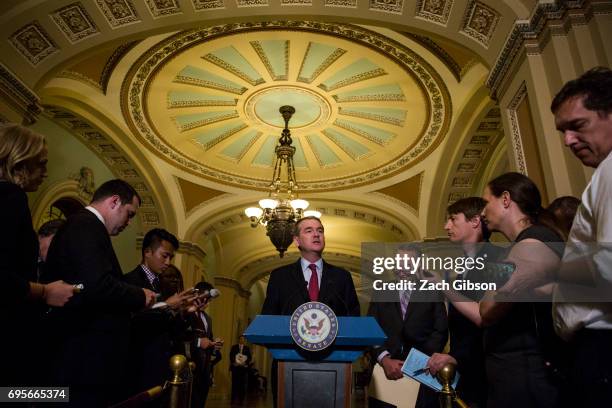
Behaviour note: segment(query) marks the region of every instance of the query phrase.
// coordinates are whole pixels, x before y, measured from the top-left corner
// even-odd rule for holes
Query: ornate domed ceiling
[[[307,22],[269,22],[227,25],[179,33],[156,45],[135,64],[123,83],[122,102],[126,120],[145,145],[166,160],[198,175],[239,186],[264,189],[268,186],[274,159],[274,149],[284,123],[278,110],[281,105],[293,105],[297,110],[289,124],[296,149],[294,160],[301,189],[322,190],[349,187],[373,181],[408,168],[428,155],[444,136],[451,116],[450,100],[444,84],[432,67],[409,48],[384,36],[357,26]]]

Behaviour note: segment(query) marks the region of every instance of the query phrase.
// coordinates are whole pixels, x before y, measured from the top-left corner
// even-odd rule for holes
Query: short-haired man
[[[102,184],[94,194],[90,205],[68,218],[65,226],[58,231],[49,249],[46,272],[52,280],[62,279],[70,283],[83,285],[82,292],[74,295],[65,308],[54,310],[50,317],[57,330],[53,333],[58,336],[51,365],[53,383],[57,385],[70,386],[70,404],[91,407],[106,406],[118,397],[114,394],[120,389],[120,377],[127,355],[129,336],[130,313],[151,305],[155,300],[155,292],[124,283],[121,267],[113,249],[110,237],[117,235],[127,227],[140,206],[140,199],[134,188],[123,180],[115,179]]]
[[[243,404],[247,391],[249,372],[251,360],[251,352],[249,347],[246,343],[246,337],[240,334],[238,344],[232,345],[229,356],[230,362],[230,369],[232,378],[231,399],[232,403]]]
[[[198,301],[199,306],[195,313],[188,317],[190,327],[188,328],[189,338],[187,345],[187,355],[196,365],[193,375],[191,407],[205,407],[208,392],[213,380],[213,370],[215,365],[220,362],[221,358],[220,351],[223,345],[223,339],[214,339],[212,318],[205,311],[214,297],[210,296],[214,291],[213,285],[206,281],[202,281],[195,284],[195,289],[202,295],[209,294],[202,299]]]
[[[373,348],[372,353],[377,362],[381,365],[388,380],[397,380],[403,377],[401,370],[403,363],[411,349],[414,348],[428,355],[442,351],[448,339],[448,326],[446,309],[442,297],[435,299],[422,292],[406,290],[395,293],[394,301],[371,301],[368,310],[368,315],[373,316],[386,334],[387,338],[384,344]],[[439,406],[437,394],[426,386],[420,386],[416,404],[416,408],[435,408]],[[416,259],[422,255],[421,249],[416,244],[401,244],[397,250],[398,255]],[[395,270],[396,281],[411,280],[416,281],[420,271],[403,270]],[[371,397],[368,403],[370,407],[389,406]]]
[[[131,367],[127,381],[131,384],[131,392],[137,393],[163,383],[169,374],[168,365],[169,358],[174,354],[176,347],[175,341],[178,336],[178,331],[185,328],[180,311],[192,294],[191,289],[171,296],[162,304],[156,304],[156,308],[143,310],[133,313],[131,322],[130,354],[129,358]],[[161,290],[159,276],[167,270],[179,245],[178,239],[165,229],[155,228],[147,232],[143,238],[141,263],[133,270],[125,275],[125,281],[130,284],[151,290],[160,295]]]
[[[261,315],[290,315],[299,305],[312,301],[318,301],[326,304],[339,316],[360,316],[360,306],[350,273],[346,270],[332,265],[324,261],[322,256],[325,245],[324,228],[319,218],[310,216],[301,219],[295,224],[293,242],[300,251],[301,257],[297,262],[278,268],[271,272],[264,304],[261,311]],[[272,365],[271,376],[273,396],[275,407],[277,394],[277,363],[275,359]]]
[[[325,303],[339,316],[360,316],[359,303],[353,282],[349,272],[341,268],[329,264],[323,260],[322,256],[325,245],[324,227],[318,217],[304,217],[296,223],[294,233],[294,243],[300,251],[301,257],[297,262],[277,269],[271,272],[266,297],[261,314],[268,315],[290,315],[301,304],[311,301],[319,301]]]
[[[574,404],[584,406],[612,406],[612,353],[609,348],[612,343],[612,302],[594,301],[587,303],[570,303],[574,294],[571,284],[602,287],[607,294],[612,293],[612,281],[610,247],[612,240],[612,141],[612,70],[600,67],[589,70],[577,79],[567,82],[553,100],[551,106],[557,129],[562,132],[565,144],[583,164],[596,169],[582,196],[582,203],[579,207],[569,235],[561,267],[557,272],[556,278],[559,282],[554,293],[553,313],[557,332],[566,339],[572,338],[576,352],[572,369],[573,383],[571,388],[575,393]]]
[[[58,230],[63,227],[66,221],[63,219],[55,219],[45,222],[38,230],[39,252],[39,257],[40,261],[45,262],[50,244]]]
[[[449,290],[444,292],[449,299],[448,312],[448,321],[450,336],[450,350],[448,354],[434,353],[427,364],[430,372],[433,376],[448,363],[456,364],[461,374],[457,390],[460,397],[471,407],[485,407],[487,402],[487,385],[485,371],[485,357],[483,347],[483,335],[478,302],[484,294],[482,291],[464,291],[458,292]],[[481,244],[489,239],[490,233],[480,216],[487,202],[479,197],[466,197],[455,202],[447,208],[447,221],[444,227],[451,242],[461,245],[465,256],[473,258],[486,256],[487,260],[494,261],[499,255],[499,251],[493,251],[494,247]],[[473,282],[486,282],[482,272],[477,269],[471,269],[456,278],[459,279],[468,279]]]

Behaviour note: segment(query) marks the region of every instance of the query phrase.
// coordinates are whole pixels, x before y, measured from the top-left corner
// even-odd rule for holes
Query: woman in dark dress
[[[537,288],[534,296],[541,298],[542,302],[497,302],[493,299],[480,301],[480,311],[483,324],[486,328],[484,334],[484,344],[489,397],[487,407],[491,408],[516,407],[555,407],[559,405],[559,386],[551,372],[549,354],[556,342],[552,324],[550,300],[552,286]],[[527,177],[518,173],[506,173],[489,182],[482,197],[487,201],[483,214],[490,229],[501,233],[510,241],[515,243],[510,250],[506,260],[515,264],[521,273],[528,273],[538,268],[549,270],[558,266],[562,252],[561,238],[550,215],[541,207],[541,197],[536,185]]]
[[[33,228],[26,192],[36,191],[46,176],[47,148],[44,137],[22,126],[14,124],[0,125],[0,225],[2,229],[0,236],[0,278],[3,282],[0,286],[0,324],[4,331],[0,346],[0,360],[3,366],[0,375],[0,386],[24,384],[28,379],[24,370],[32,370],[27,357],[31,356],[36,345],[28,344],[40,337],[35,334],[35,322],[33,305],[34,301],[43,301],[52,306],[63,306],[72,295],[73,291],[72,286],[60,281],[44,285],[35,282],[38,257],[38,238]]]

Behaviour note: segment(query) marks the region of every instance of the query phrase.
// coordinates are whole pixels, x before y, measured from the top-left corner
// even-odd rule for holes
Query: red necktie
[[[310,264],[309,267],[312,271],[311,276],[309,281],[308,290],[309,296],[311,301],[318,301],[319,289],[318,277],[315,264]]]

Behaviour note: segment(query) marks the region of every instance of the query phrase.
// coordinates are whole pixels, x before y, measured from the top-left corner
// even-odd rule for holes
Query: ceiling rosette
[[[297,109],[289,124],[296,149],[294,161],[301,191],[335,190],[373,182],[405,170],[427,157],[446,135],[452,112],[448,92],[441,78],[427,62],[408,47],[368,29],[359,26],[314,22],[284,22],[278,21],[217,26],[178,33],[154,46],[133,65],[122,86],[122,109],[129,126],[143,144],[161,158],[188,171],[215,181],[241,187],[264,189],[268,187],[275,156],[274,150],[284,123],[278,109],[281,105],[292,105]]]

